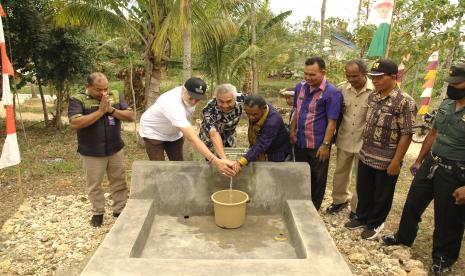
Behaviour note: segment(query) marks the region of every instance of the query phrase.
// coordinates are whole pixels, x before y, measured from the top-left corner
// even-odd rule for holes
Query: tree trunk
[[[370,1],[368,0],[366,0],[366,12],[365,21],[368,21],[370,10]]]
[[[43,90],[43,87],[40,79],[39,78],[37,79],[39,90],[39,92],[41,100],[43,110],[44,120],[45,126],[47,126],[49,120],[48,115],[47,107]]]
[[[58,85],[56,93],[56,111],[54,121],[55,119],[55,126],[57,130],[62,130],[63,128],[63,124],[61,118],[62,114],[63,104],[65,92],[65,82],[63,81]]]
[[[191,77],[191,67],[192,57],[191,59],[192,51],[192,19],[191,2],[190,0],[186,0],[186,5],[187,25],[184,31],[183,32],[183,75],[184,81],[185,81]]]
[[[459,44],[459,41],[458,41],[450,48],[445,61],[443,67],[444,70],[449,71],[450,66],[452,65],[452,61],[455,53],[455,50]],[[460,34],[461,23],[463,18],[463,14],[461,14],[457,19],[455,26],[455,31]],[[446,96],[448,83],[446,82],[445,81],[441,90],[441,99],[444,99]]]
[[[57,98],[55,122],[55,125],[56,129],[60,130],[64,127],[63,126],[61,119],[62,107],[62,103],[63,97],[61,96],[65,93],[64,92],[62,89],[58,89],[57,92]]]
[[[356,24],[356,28],[359,28],[360,26],[360,20],[361,16],[362,6],[364,0],[359,0],[359,4],[357,14]]]
[[[30,85],[31,89],[31,98],[38,98],[37,93],[35,88],[35,84],[31,81]]]
[[[252,56],[251,64],[252,74],[252,93],[257,93],[259,92],[258,85],[258,70],[256,56],[255,49],[253,49]],[[256,13],[255,9],[254,0],[251,0],[251,46],[255,48],[256,42],[256,24],[257,26],[256,17]]]
[[[443,68],[446,72],[450,68],[453,58],[455,50],[455,46],[451,47],[453,48],[450,48],[446,57],[446,59],[443,65]],[[441,90],[441,99],[445,99],[446,96],[448,83],[446,82],[444,82],[442,87]]]
[[[414,92],[416,89],[418,77],[419,71],[419,67],[420,67],[418,63],[415,66],[415,72],[413,82],[412,88],[410,94],[413,98],[414,96]]]
[[[324,28],[326,5],[326,0],[323,0],[322,3],[321,10],[321,14],[320,31],[320,51],[323,51],[324,47],[325,33],[325,28]]]
[[[150,74],[150,82],[148,86],[148,89],[146,89],[146,97],[147,103],[146,108],[150,107],[156,100],[160,93],[160,88],[162,76],[162,71],[165,65],[160,62],[155,62],[151,65],[152,69],[152,70]]]

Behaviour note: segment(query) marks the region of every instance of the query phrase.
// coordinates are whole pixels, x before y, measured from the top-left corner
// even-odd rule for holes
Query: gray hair
[[[228,93],[232,93],[234,98],[238,97],[237,96],[237,90],[235,86],[231,84],[227,83],[226,84],[222,84],[217,86],[214,91],[213,96],[214,94],[214,97]]]

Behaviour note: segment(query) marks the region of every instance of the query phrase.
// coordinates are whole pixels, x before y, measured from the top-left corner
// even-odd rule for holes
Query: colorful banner
[[[432,96],[436,75],[438,63],[439,51],[434,51],[431,55],[428,60],[429,62],[427,66],[427,72],[425,78],[424,76],[425,82],[423,86],[422,86],[424,89],[420,97],[421,97],[420,107],[418,111],[418,115],[423,115],[427,113],[428,111],[428,107]]]
[[[374,25],[378,26],[377,30],[371,42],[367,53],[367,57],[384,57],[386,51],[389,34],[392,15],[394,7],[393,2],[395,0],[375,0],[373,5],[369,18],[367,22]]]
[[[14,76],[14,71],[12,65],[9,60],[7,54],[3,29],[3,25],[1,17],[5,17],[6,15],[1,5],[0,6],[0,46],[2,70],[2,104],[4,105],[6,112],[6,137],[2,152],[0,159],[0,169],[18,164],[20,163],[20,153],[17,141],[14,113],[13,104],[13,95],[10,90],[9,76]]]

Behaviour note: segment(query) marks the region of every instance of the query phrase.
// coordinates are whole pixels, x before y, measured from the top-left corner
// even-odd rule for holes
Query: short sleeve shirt
[[[415,122],[415,118],[417,111],[415,100],[397,88],[390,92],[388,96],[382,97],[379,92],[372,93],[368,98],[368,102],[367,123],[363,133],[363,144],[359,156],[360,160],[367,165],[380,170],[386,170],[394,156],[399,142],[402,135],[412,134]]]
[[[365,127],[368,108],[368,96],[373,92],[374,88],[371,80],[367,79],[364,87],[358,92],[352,86],[349,82],[345,82],[339,85],[343,95],[342,116],[342,120],[339,126],[336,143],[337,148],[352,153],[358,153],[362,146],[362,134]]]
[[[336,87],[324,79],[320,85],[320,86],[311,91],[309,85],[304,81],[297,84],[295,89],[294,106],[296,108],[297,124],[297,145],[301,148],[308,148],[313,149],[318,148],[322,144],[328,123],[328,119],[338,120],[340,114],[342,103],[342,94]]]
[[[76,150],[82,155],[99,157],[112,155],[122,149],[124,145],[121,135],[121,120],[106,113],[91,125],[77,130],[78,149]],[[68,116],[70,121],[76,118],[90,114],[98,110],[100,104],[100,100],[92,97],[87,91],[70,96],[68,107]],[[112,102],[113,107],[120,110],[126,110],[128,107],[123,94],[116,91],[110,91],[109,96]]]
[[[437,132],[435,140],[432,146],[432,152],[446,159],[458,161],[465,161],[465,108],[456,111],[456,101],[448,99],[445,99],[441,104],[435,117],[433,124],[433,128],[435,128]]]
[[[205,143],[210,150],[214,149],[212,141],[211,142],[209,131],[212,130],[216,131],[220,134],[224,147],[235,147],[237,143],[236,127],[240,120],[243,110],[245,96],[239,93],[236,98],[236,103],[233,109],[228,112],[224,112],[217,108],[217,101],[215,97],[207,103],[203,110],[203,120],[201,124],[199,135],[200,139]]]
[[[145,111],[141,117],[139,133],[141,137],[163,141],[174,141],[179,139],[183,136],[179,128],[190,127],[191,125],[190,121],[196,106],[187,106],[183,101],[181,97],[182,91],[182,87],[180,86],[162,94],[150,108]]]

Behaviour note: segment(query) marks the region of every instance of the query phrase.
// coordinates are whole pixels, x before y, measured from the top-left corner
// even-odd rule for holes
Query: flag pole
[[[20,168],[20,164],[17,164],[17,173],[18,183],[20,199],[21,204],[24,200],[24,190],[23,188],[21,175]]]
[[[16,95],[17,103],[19,111],[21,127],[23,131],[24,137],[29,147],[30,147],[29,141],[28,141],[22,116],[20,101],[19,96],[16,85],[16,80],[14,76],[12,76],[13,86],[14,95]],[[13,54],[11,44],[11,40],[9,35],[8,38],[8,47],[10,59],[10,62],[13,63]],[[5,17],[5,25],[8,29],[8,17]],[[16,107],[15,109],[15,114],[16,112]]]
[[[391,33],[393,29],[394,25],[394,14],[395,10],[396,0],[393,0],[393,9],[391,18],[390,27],[389,27],[390,29],[388,35],[388,39],[386,47],[386,51],[384,57],[385,58],[387,59],[389,56],[390,47],[391,39]]]

